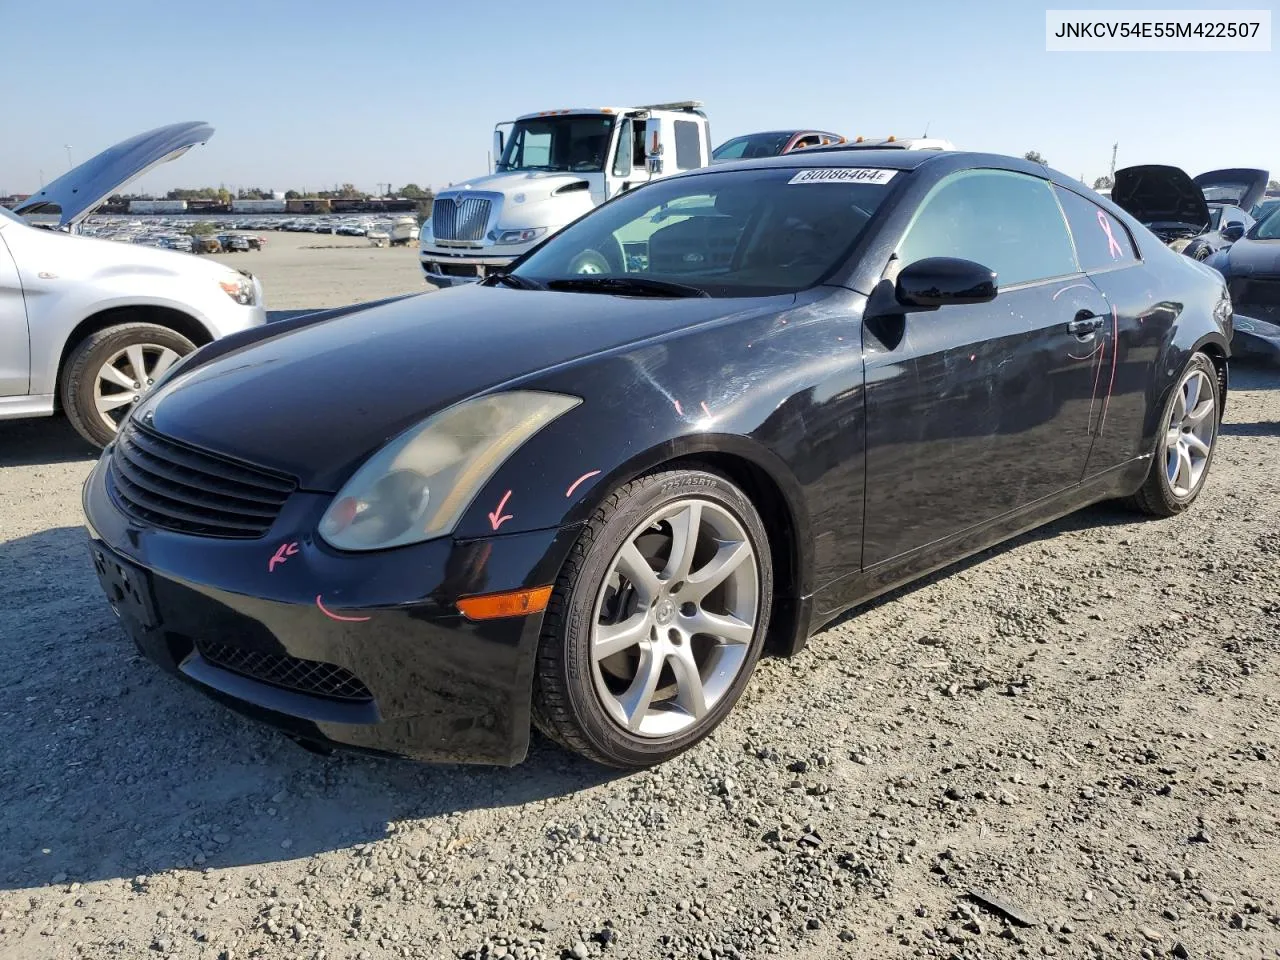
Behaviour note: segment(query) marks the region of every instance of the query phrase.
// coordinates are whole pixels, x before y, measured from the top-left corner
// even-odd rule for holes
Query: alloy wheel
[[[611,562],[596,601],[590,637],[591,665],[595,690],[607,714],[625,731],[644,738],[668,737],[684,732],[707,716],[730,690],[745,664],[756,629],[759,606],[759,571],[755,552],[741,522],[721,505],[702,499],[683,499],[660,508],[630,533]]]
[[[1214,441],[1217,423],[1215,395],[1208,376],[1202,369],[1192,369],[1180,384],[1165,436],[1166,475],[1172,494],[1182,499],[1192,496],[1202,482]]]
[[[169,367],[181,357],[173,348],[151,343],[139,343],[129,345],[112,354],[99,369],[94,380],[93,397],[98,415],[110,430],[114,431],[128,409],[140,399]]]

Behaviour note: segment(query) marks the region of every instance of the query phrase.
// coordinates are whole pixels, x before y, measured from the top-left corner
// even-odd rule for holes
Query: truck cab
[[[496,269],[502,269],[533,246],[599,204],[620,193],[657,178],[708,165],[711,152],[709,123],[699,101],[683,101],[637,107],[557,110],[529,114],[495,127],[493,153],[496,160],[493,173],[450,186],[436,195],[431,216],[420,234],[420,262],[426,281],[441,287],[479,281]]]

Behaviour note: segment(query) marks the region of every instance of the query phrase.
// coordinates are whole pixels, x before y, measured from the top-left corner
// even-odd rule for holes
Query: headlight
[[[419,542],[450,533],[483,485],[512,453],[550,422],[582,402],[579,398],[536,391],[512,391],[462,402],[439,413],[395,438],[370,458],[343,487],[320,521],[319,535],[334,548],[353,551],[373,550]]]
[[[241,305],[252,306],[255,302],[255,294],[254,285],[251,279],[239,274],[233,274],[218,283],[226,294]]]
[[[501,244],[511,244],[527,242],[537,239],[546,233],[547,227],[538,227],[499,231],[496,243]]]

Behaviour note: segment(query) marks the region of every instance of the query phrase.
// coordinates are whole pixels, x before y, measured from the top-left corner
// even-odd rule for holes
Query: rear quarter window
[[[1138,258],[1134,243],[1128,231],[1120,221],[1099,206],[1074,192],[1054,185],[1069,225],[1081,268],[1086,271],[1093,272],[1136,263]]]

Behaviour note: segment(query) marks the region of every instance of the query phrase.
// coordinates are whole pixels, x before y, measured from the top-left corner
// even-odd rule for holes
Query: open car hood
[[[1186,172],[1177,167],[1160,165],[1140,165],[1117,170],[1111,193],[1111,200],[1146,225],[1157,223],[1179,223],[1198,227],[1202,231],[1208,230],[1211,222],[1210,213],[1202,192]]]
[[[136,135],[113,146],[86,161],[44,187],[13,210],[20,215],[46,214],[59,216],[58,227],[63,228],[76,223],[88,216],[106,199],[129,183],[159,164],[176,158],[198,143],[205,143],[215,130],[205,122],[193,121],[167,125]]]
[[[1194,178],[1194,184],[1198,187],[1209,202],[1223,202],[1233,204],[1247,211],[1251,210],[1265,195],[1270,175],[1268,170],[1245,168],[1228,168],[1204,173]]]

